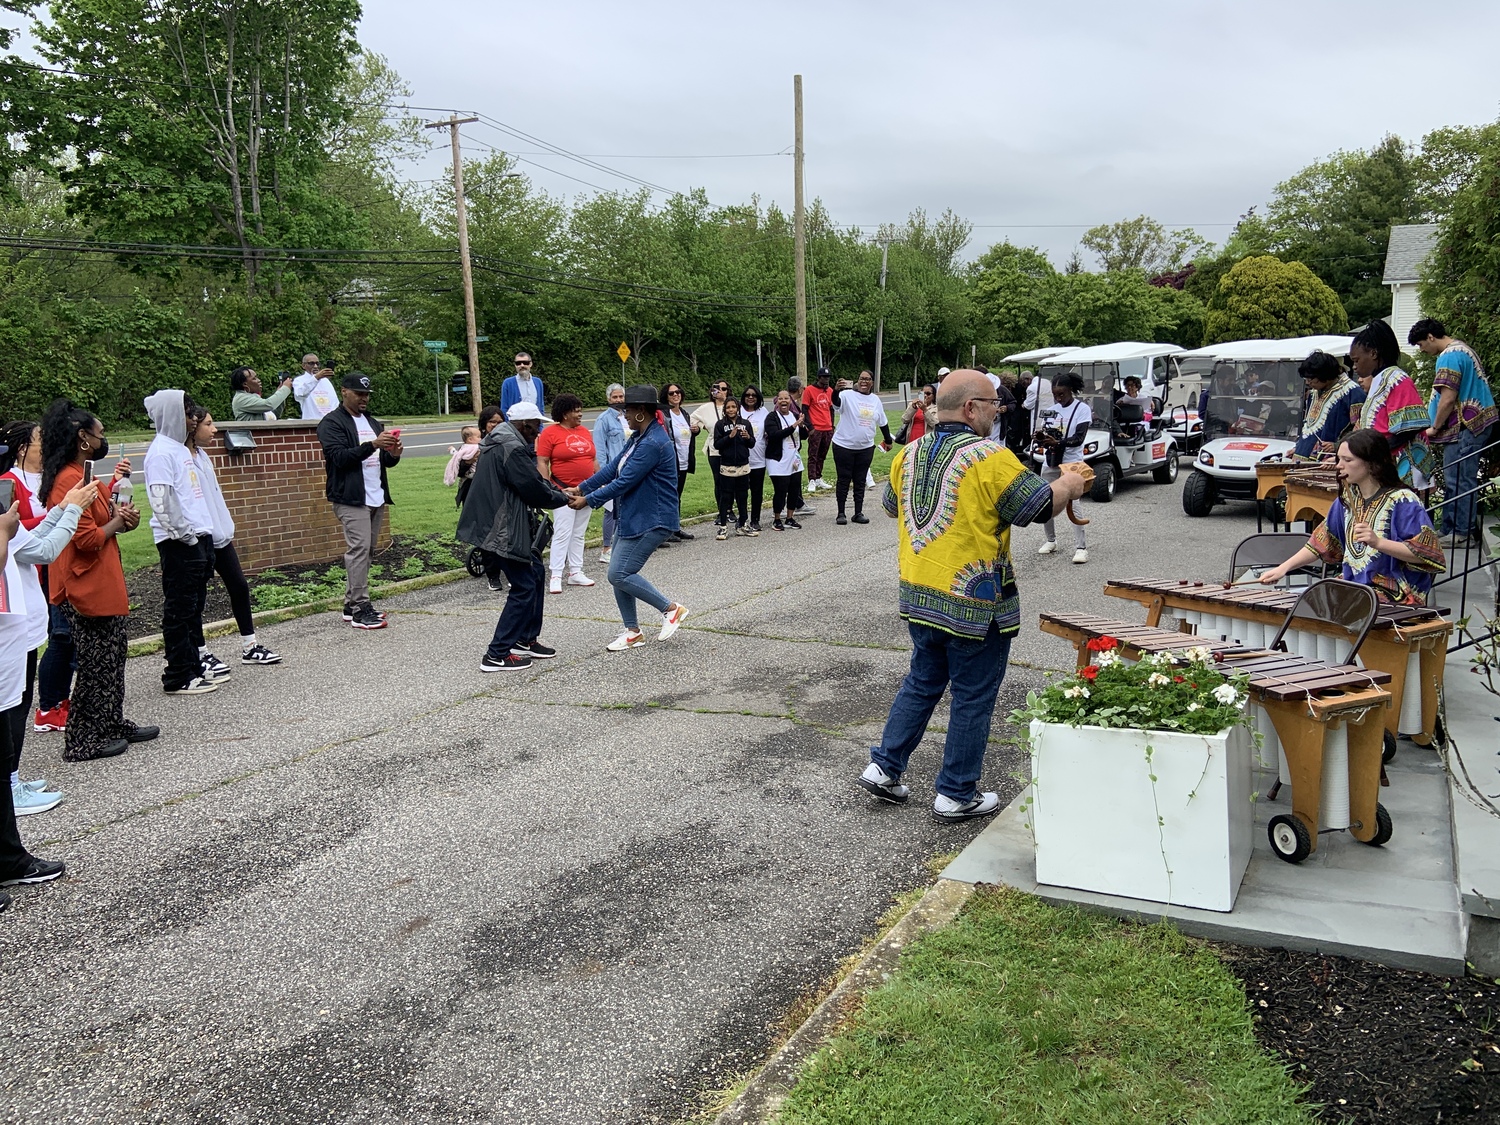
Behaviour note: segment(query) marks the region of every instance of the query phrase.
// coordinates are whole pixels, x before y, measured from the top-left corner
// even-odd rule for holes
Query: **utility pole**
[[[802,76],[798,73],[794,78],[794,273],[795,299],[796,363],[796,375],[803,387],[809,386],[807,366],[807,322],[805,250],[803,115]]]
[[[878,321],[874,368],[874,389],[877,394],[881,389],[881,377],[883,346],[883,314]],[[886,287],[889,241],[882,241],[882,262],[879,280],[879,287],[883,293]]]
[[[460,125],[477,121],[477,117],[460,117],[453,115],[448,119],[428,124],[426,128],[435,129],[446,127],[450,129],[453,163],[453,176],[466,324],[467,350],[472,391],[472,399],[476,412],[483,407],[481,388],[472,270],[469,249],[459,130]]]

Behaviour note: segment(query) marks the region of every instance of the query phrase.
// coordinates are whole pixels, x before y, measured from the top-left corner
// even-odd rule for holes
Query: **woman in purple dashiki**
[[[1343,580],[1370,586],[1383,602],[1405,605],[1424,605],[1435,575],[1446,570],[1446,559],[1429,516],[1415,493],[1403,486],[1385,437],[1372,429],[1352,432],[1338,449],[1339,475],[1345,486],[1340,499],[1335,501],[1325,522],[1314,531],[1308,544],[1283,564],[1261,575],[1260,582],[1272,586],[1288,573],[1317,561],[1341,564]]]

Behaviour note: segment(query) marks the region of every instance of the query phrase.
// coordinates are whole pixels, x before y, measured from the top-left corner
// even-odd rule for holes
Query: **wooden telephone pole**
[[[803,167],[804,161],[802,75],[794,75],[794,179],[794,274],[795,296],[796,374],[804,389],[810,385],[807,368],[807,324],[805,252],[805,229]]]
[[[476,413],[483,408],[471,260],[470,260],[459,131],[460,125],[477,121],[477,117],[460,118],[455,115],[448,119],[428,124],[426,128],[435,129],[446,127],[450,129],[453,163],[453,176],[466,324],[467,352],[472,392],[472,400]]]

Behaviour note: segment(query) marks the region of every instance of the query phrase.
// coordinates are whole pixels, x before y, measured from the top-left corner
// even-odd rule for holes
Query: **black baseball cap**
[[[368,393],[373,389],[371,379],[366,375],[356,371],[345,374],[341,381],[341,388]]]

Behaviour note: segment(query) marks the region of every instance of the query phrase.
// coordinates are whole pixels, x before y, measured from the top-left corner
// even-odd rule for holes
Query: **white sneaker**
[[[549,585],[549,593],[554,594],[560,594],[562,591],[562,580],[560,576],[555,575],[551,577]]]
[[[1049,541],[1043,543],[1039,548],[1037,553],[1040,555],[1046,555],[1056,553],[1057,549],[1057,545],[1055,541]]]
[[[599,563],[608,564],[611,560],[611,549],[607,548],[600,551],[598,559]]]
[[[1082,564],[1088,562],[1088,552],[1084,547],[1076,549],[1072,558],[1072,562],[1076,564]]]
[[[623,632],[613,641],[606,646],[607,651],[616,652],[624,651],[631,648],[644,646],[647,642],[643,634],[639,631],[627,631]]]
[[[588,587],[594,586],[596,582],[581,571],[572,573],[567,576],[566,584],[571,586]]]
[[[43,813],[49,811],[62,801],[63,794],[55,792],[39,792],[28,789],[24,783],[17,782],[11,786],[14,812],[17,817],[27,815]]]
[[[856,784],[876,798],[895,804],[905,803],[910,795],[908,787],[900,783],[899,776],[888,775],[876,763],[870,762],[865,768],[862,774],[856,780]]]
[[[936,795],[933,808],[933,815],[940,820],[954,821],[971,819],[991,815],[1001,808],[998,796],[995,792],[981,792],[968,802],[960,802],[941,794]]]
[[[676,609],[664,614],[663,624],[658,639],[664,641],[674,635],[689,612],[685,606],[678,604]]]

